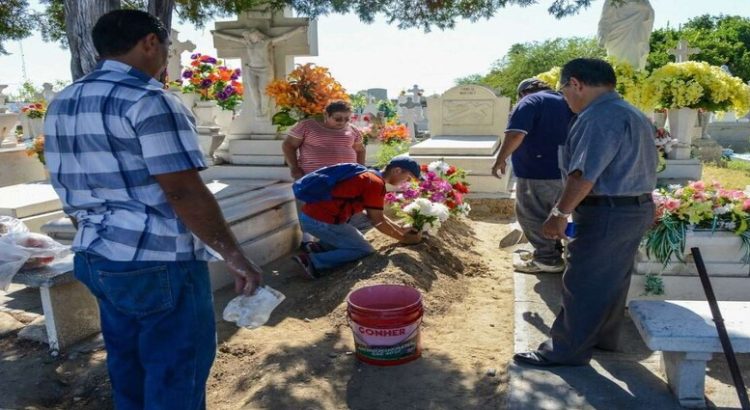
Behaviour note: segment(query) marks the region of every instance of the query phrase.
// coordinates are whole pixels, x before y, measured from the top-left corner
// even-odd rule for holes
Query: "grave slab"
[[[56,193],[50,184],[46,183],[29,183],[8,186],[0,188],[0,214],[17,218],[22,218],[60,210],[62,206]]]
[[[282,140],[231,140],[229,143],[229,149],[232,155],[282,155]]]
[[[440,135],[431,138],[415,145],[410,148],[410,155],[419,156],[442,156],[446,157],[461,156],[494,156],[500,145],[500,138],[492,135],[470,136],[462,136]]]

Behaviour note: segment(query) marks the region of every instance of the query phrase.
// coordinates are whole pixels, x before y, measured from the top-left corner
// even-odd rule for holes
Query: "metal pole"
[[[711,284],[708,275],[705,265],[698,247],[692,247],[691,251],[701,280],[712,315],[729,367],[730,372],[743,410],[750,410],[750,402],[739,367],[735,353],[732,346]]]

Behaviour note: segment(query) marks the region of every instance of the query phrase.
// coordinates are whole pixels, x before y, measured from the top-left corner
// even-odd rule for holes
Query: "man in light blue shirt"
[[[166,408],[205,409],[205,384],[215,355],[216,336],[207,260],[212,258],[207,246],[222,256],[235,277],[236,290],[252,294],[261,282],[261,270],[243,255],[214,198],[197,173],[205,167],[191,113],[173,96],[164,92],[162,84],[156,80],[165,69],[169,44],[168,31],[155,16],[136,10],[117,10],[100,17],[91,34],[101,60],[96,69],[62,91],[50,104],[45,121],[45,151],[51,181],[67,213],[79,228],[74,243],[76,276],[98,299],[115,404],[118,409]]]
[[[606,61],[595,59],[575,59],[564,65],[561,74],[561,89],[570,108],[577,115],[561,153],[561,168],[566,178],[562,195],[542,227],[542,234],[549,239],[564,239],[568,216],[572,216],[578,232],[569,244],[568,266],[563,276],[562,308],[552,326],[550,338],[535,351],[515,354],[514,361],[544,367],[564,365],[585,365],[590,361],[594,349],[614,350],[618,348],[624,316],[624,309],[636,253],[642,237],[653,222],[654,206],[651,195],[656,183],[657,153],[654,144],[653,128],[645,115],[622,99],[614,90],[616,79],[613,68]]]

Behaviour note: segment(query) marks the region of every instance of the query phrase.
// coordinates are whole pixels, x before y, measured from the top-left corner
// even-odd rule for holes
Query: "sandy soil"
[[[355,264],[339,269],[316,281],[303,280],[296,266],[285,258],[268,267],[267,283],[285,294],[288,298],[274,313],[267,326],[254,330],[240,329],[229,323],[218,323],[219,349],[208,385],[208,408],[213,409],[495,409],[503,406],[507,377],[506,369],[513,347],[512,308],[513,295],[510,255],[497,248],[498,239],[507,232],[508,226],[493,218],[477,218],[447,225],[438,237],[410,247],[395,246],[393,241],[375,232],[368,234],[379,252]],[[15,335],[0,340],[0,408],[27,408],[104,409],[112,407],[104,362],[106,355],[99,337],[84,343],[56,359],[49,357],[43,346],[19,340]],[[345,312],[345,297],[351,290],[374,283],[396,283],[414,286],[423,292],[426,311],[422,330],[423,358],[397,367],[383,368],[361,364],[351,353],[354,347]],[[217,317],[233,294],[226,290],[216,294]]]

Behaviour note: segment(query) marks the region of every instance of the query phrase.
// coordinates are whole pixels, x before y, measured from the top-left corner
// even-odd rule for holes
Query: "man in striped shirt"
[[[118,409],[162,408],[205,409],[205,383],[215,355],[216,339],[211,290],[207,265],[212,253],[204,243],[223,257],[234,276],[237,290],[252,294],[261,282],[261,270],[243,255],[216,202],[197,172],[205,167],[192,116],[176,97],[166,93],[157,79],[166,67],[169,40],[167,30],[155,16],[137,10],[117,10],[100,17],[91,34],[101,61],[94,71],[65,88],[50,105],[45,122],[46,154],[52,183],[60,197],[65,211],[79,227],[74,243],[76,276],[98,299],[115,404]]]

